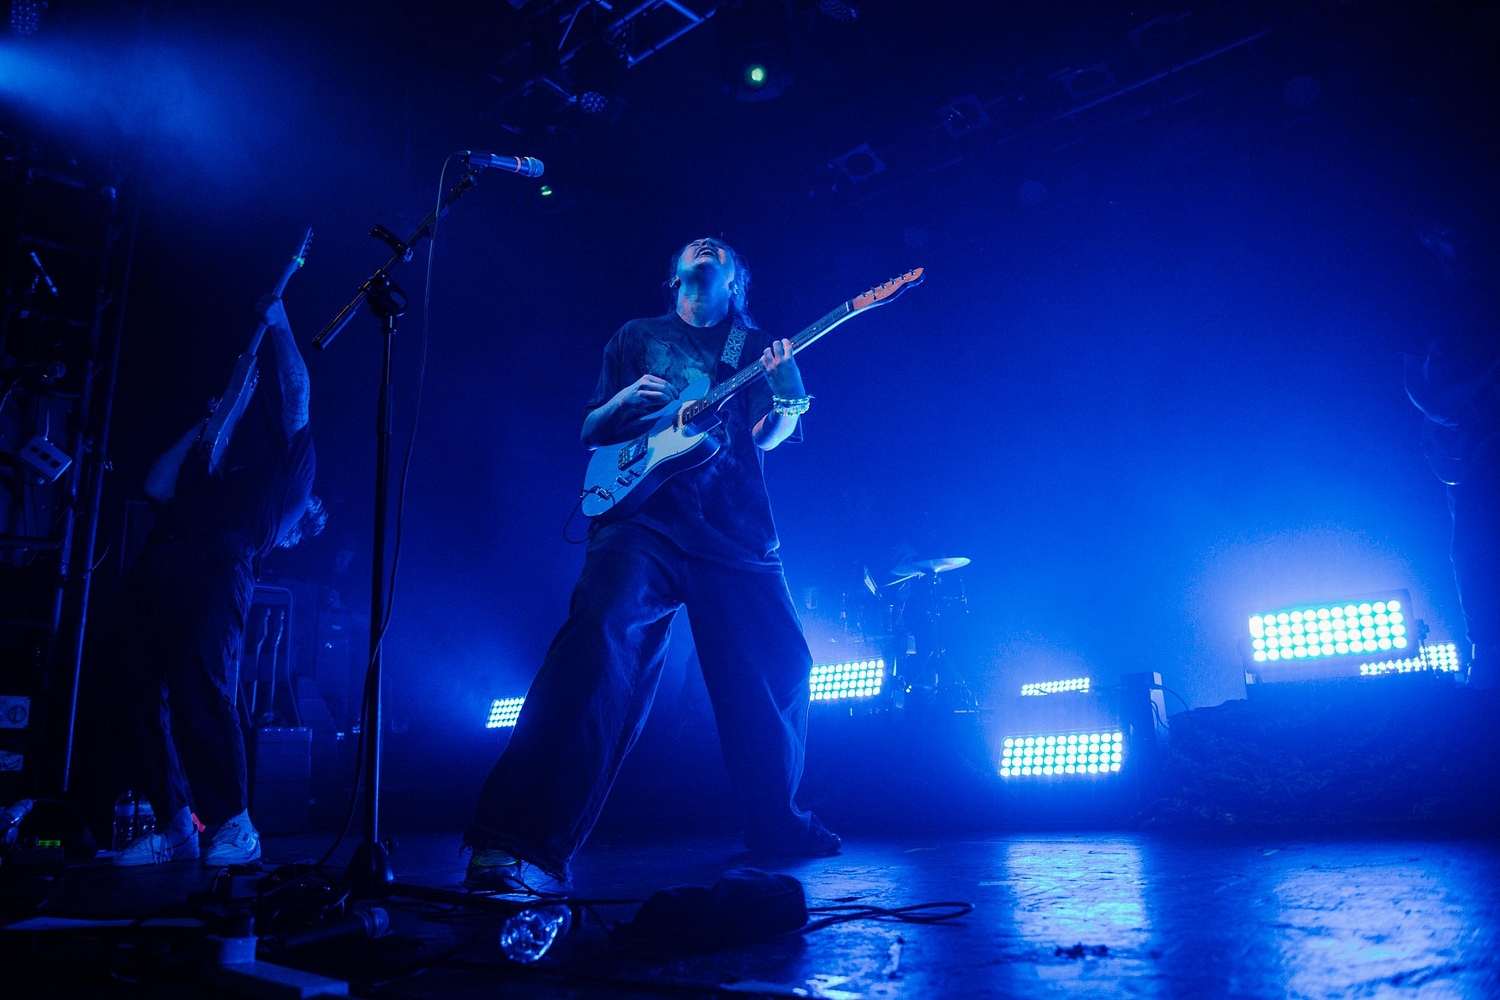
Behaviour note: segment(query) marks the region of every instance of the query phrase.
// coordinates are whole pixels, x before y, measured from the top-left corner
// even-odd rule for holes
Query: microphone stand
[[[402,240],[380,223],[369,234],[392,247],[392,256],[361,285],[354,296],[311,342],[314,349],[324,351],[354,317],[360,306],[365,303],[382,324],[382,372],[377,401],[374,535],[370,623],[370,653],[365,685],[365,711],[361,720],[365,742],[365,792],[362,839],[346,871],[346,878],[357,897],[385,896],[392,891],[394,878],[387,849],[379,837],[379,801],[382,749],[382,643],[388,600],[386,589],[386,553],[390,452],[392,433],[392,390],[393,348],[399,318],[406,310],[408,297],[389,274],[396,265],[410,260],[416,245],[433,234],[437,222],[445,217],[453,203],[476,185],[476,167],[465,162],[463,177],[446,193],[438,207],[423,220],[409,239]]]

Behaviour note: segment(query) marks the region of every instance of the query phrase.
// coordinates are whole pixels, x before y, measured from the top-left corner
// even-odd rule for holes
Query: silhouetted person
[[[1452,284],[1460,287],[1466,306],[1452,326],[1436,333],[1421,360],[1408,356],[1405,379],[1408,396],[1427,418],[1424,430],[1425,448],[1435,473],[1446,483],[1453,524],[1451,559],[1471,650],[1469,682],[1476,687],[1500,687],[1500,330],[1486,301],[1495,294],[1484,282],[1475,280],[1473,255],[1461,237],[1445,226],[1424,230],[1421,240],[1437,257]]]
[[[273,345],[281,405],[264,459],[210,473],[205,447],[195,447],[203,425],[196,425],[154,463],[144,487],[159,513],[148,543],[124,578],[115,611],[115,630],[110,653],[118,664],[134,737],[136,784],[151,801],[158,817],[158,832],[136,838],[115,859],[116,865],[139,866],[200,857],[195,817],[216,830],[204,862],[214,867],[259,859],[260,839],[248,815],[245,746],[235,707],[236,666],[260,561],[275,546],[289,547],[322,529],[325,514],[311,491],[316,463],[308,420],[309,378],[280,300],[269,297],[260,306]],[[236,434],[251,435],[255,426],[246,416]]]
[[[570,861],[595,824],[621,763],[644,725],[663,666],[671,618],[686,606],[729,773],[746,808],[745,844],[753,849],[810,857],[838,853],[840,840],[794,802],[804,764],[811,658],[784,579],[762,469],[763,455],[793,435],[809,402],[788,340],[772,340],[760,355],[768,376],[730,399],[721,410],[724,446],[709,462],[671,477],[632,515],[591,527],[585,565],[572,595],[570,611],[526,697],[514,734],[484,785],[474,823],[464,838],[472,853],[465,883],[474,888],[512,889],[526,862],[565,882]],[[739,367],[742,350],[757,330],[745,311],[749,273],[738,253],[716,239],[689,242],[673,259],[668,284],[675,308],[663,316],[627,322],[607,344],[597,388],[585,408],[581,440],[589,449],[619,445],[646,432],[658,412],[701,375],[720,382]]]

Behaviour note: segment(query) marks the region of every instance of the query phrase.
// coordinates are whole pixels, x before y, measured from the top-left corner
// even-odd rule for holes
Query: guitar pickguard
[[[621,470],[625,470],[647,456],[649,444],[649,435],[642,435],[620,449],[618,465]]]

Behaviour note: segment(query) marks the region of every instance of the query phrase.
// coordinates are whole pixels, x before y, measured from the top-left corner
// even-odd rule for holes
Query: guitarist
[[[200,857],[197,818],[217,828],[203,862],[214,867],[258,860],[260,839],[248,816],[245,747],[235,707],[236,664],[259,564],[275,546],[288,547],[321,530],[327,515],[311,492],[315,463],[309,420],[309,377],[280,299],[268,296],[258,304],[273,343],[280,406],[261,396],[275,411],[265,456],[258,461],[210,472],[206,446],[198,443],[204,423],[196,425],[154,463],[144,487],[159,515],[147,545],[125,576],[116,606],[113,648],[118,657],[137,760],[137,783],[155,807],[159,831],[136,838],[114,859],[117,866],[139,866]]]
[[[733,375],[745,349],[758,350],[768,377],[729,399],[721,411],[723,447],[711,460],[668,479],[633,515],[591,528],[583,571],[572,594],[570,611],[531,686],[514,733],[483,787],[474,823],[464,838],[472,852],[465,882],[470,888],[509,890],[521,885],[523,862],[565,883],[569,862],[593,827],[620,766],[645,722],[662,669],[671,620],[684,606],[689,614],[729,773],[747,811],[746,843],[751,849],[789,855],[826,856],[839,852],[841,840],[793,801],[803,770],[811,658],[784,579],[762,468],[764,454],[792,437],[809,402],[789,341],[764,338],[745,309],[751,274],[739,254],[721,241],[707,238],[691,241],[672,258],[666,286],[674,308],[665,315],[628,322],[607,343],[597,387],[584,409],[581,443],[592,450],[632,440],[651,426],[655,415],[697,377]]]
[[[1423,359],[1406,355],[1405,387],[1409,398],[1424,414],[1424,445],[1434,472],[1447,485],[1453,525],[1451,560],[1472,653],[1468,681],[1473,687],[1500,688],[1500,376],[1500,355],[1494,335],[1494,302],[1485,300],[1494,294],[1490,284],[1475,280],[1473,252],[1451,227],[1435,226],[1420,233],[1421,242],[1436,255],[1451,285],[1461,288],[1466,306],[1444,335],[1430,343]]]

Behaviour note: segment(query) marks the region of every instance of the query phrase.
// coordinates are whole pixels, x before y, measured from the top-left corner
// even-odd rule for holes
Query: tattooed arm
[[[308,424],[309,415],[310,381],[307,369],[290,327],[288,318],[280,299],[262,300],[262,314],[267,323],[275,354],[282,399],[282,420],[284,431],[289,438]]]

